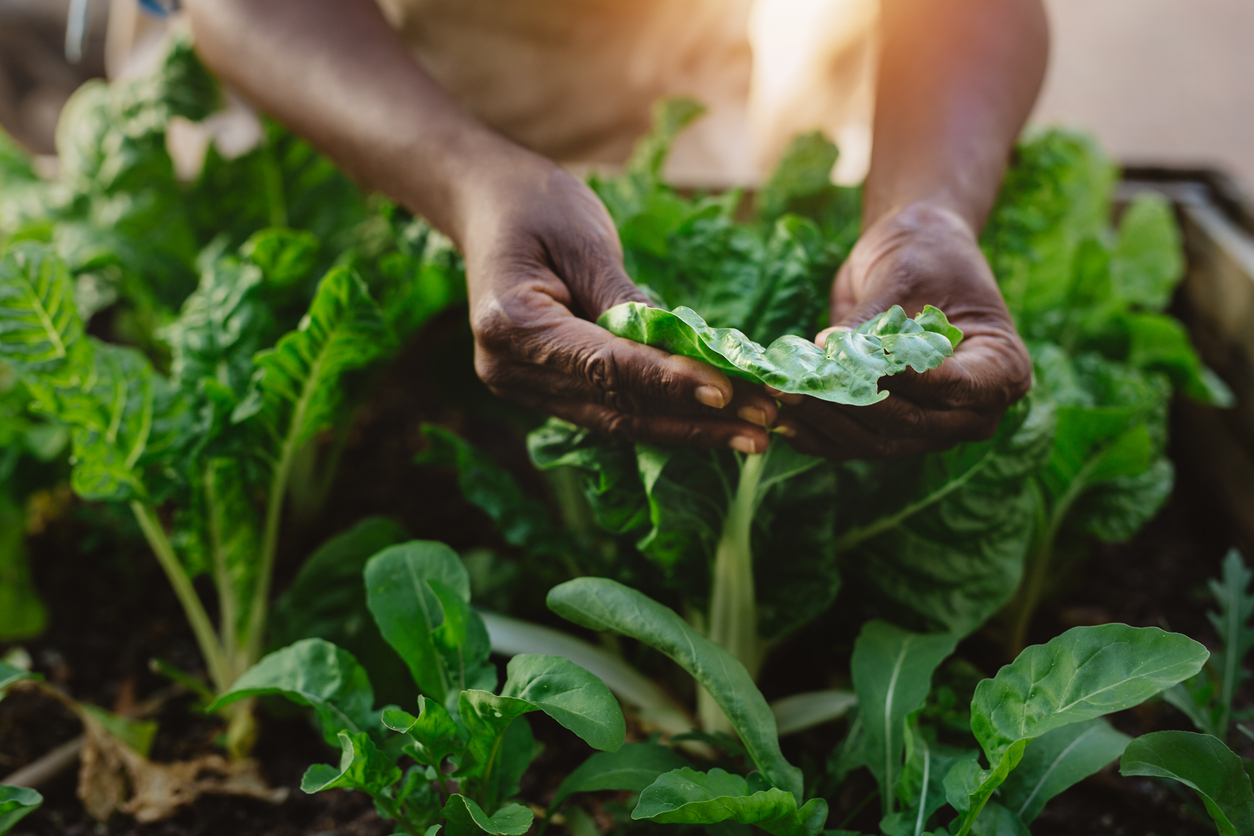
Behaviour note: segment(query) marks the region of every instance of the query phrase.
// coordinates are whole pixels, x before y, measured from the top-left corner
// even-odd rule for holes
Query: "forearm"
[[[879,70],[872,159],[865,192],[864,223],[866,227],[891,210],[924,202],[958,213],[975,231],[981,227],[994,201],[1009,154],[1031,110],[1043,78],[1048,54],[1048,29],[1041,0],[883,0],[882,47]]]
[[[495,176],[496,171],[539,159],[496,134],[474,119],[414,61],[372,0],[186,0],[198,52],[211,69],[252,102],[313,143],[363,185],[381,191],[426,218],[460,244],[473,212],[474,183]]]

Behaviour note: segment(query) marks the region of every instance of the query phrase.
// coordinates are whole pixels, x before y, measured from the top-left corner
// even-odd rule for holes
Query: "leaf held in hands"
[[[1221,836],[1244,836],[1254,832],[1254,791],[1241,759],[1217,738],[1192,732],[1162,731],[1141,736],[1128,744],[1120,763],[1120,773],[1126,776],[1144,776],[1173,779],[1191,788],[1201,796],[1207,810],[1216,823]]]

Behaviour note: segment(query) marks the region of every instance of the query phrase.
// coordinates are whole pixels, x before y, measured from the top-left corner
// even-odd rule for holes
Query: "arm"
[[[413,60],[372,0],[186,0],[199,53],[210,68],[256,104],[305,137],[367,187],[379,189],[447,234],[465,255],[477,371],[493,391],[584,426],[631,439],[752,450],[766,449],[766,426],[775,416],[775,403],[763,394],[733,386],[725,375],[704,364],[614,337],[590,322],[615,303],[646,300],[623,271],[621,245],[607,212],[591,191],[552,162],[505,139],[475,120]]]
[[[1041,0],[884,0],[873,153],[865,190],[863,234],[837,278],[832,293],[831,320],[836,328],[850,329],[897,303],[912,315],[929,303],[942,309],[966,336],[953,357],[935,370],[919,376],[909,372],[890,381],[891,397],[871,407],[849,409],[790,397],[782,420],[799,448],[836,457],[893,456],[948,447],[957,442],[990,437],[1006,407],[1027,393],[1032,366],[976,239],[994,201],[1010,151],[1030,111],[1043,78],[1048,52],[1047,26]]]

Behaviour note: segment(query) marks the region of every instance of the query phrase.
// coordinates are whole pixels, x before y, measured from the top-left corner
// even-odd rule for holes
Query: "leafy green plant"
[[[1133,741],[1127,746],[1120,763],[1121,774],[1128,776],[1147,776],[1177,781],[1198,793],[1222,836],[1236,836],[1254,831],[1254,790],[1242,760],[1213,735],[1174,731],[1162,731],[1145,735]]]
[[[497,693],[497,670],[488,662],[489,646],[485,625],[469,605],[469,576],[457,555],[444,544],[416,541],[385,549],[370,559],[364,573],[370,609],[380,631],[410,670],[420,691],[417,716],[395,707],[376,709],[369,677],[351,654],[321,639],[306,639],[269,655],[245,673],[215,704],[215,708],[265,695],[279,695],[314,710],[326,740],[343,751],[339,766],[311,766],[301,785],[307,793],[339,787],[370,793],[380,811],[407,834],[438,833],[441,819],[448,834],[523,834],[532,826],[533,811],[509,800],[518,792],[518,782],[538,750],[523,714],[540,710],[603,753],[622,753],[612,770],[587,769],[574,780],[588,788],[635,780],[658,764],[654,748],[640,744],[624,750],[625,724],[619,705],[602,682],[582,668],[559,656],[517,655],[509,661],[506,680]],[[402,770],[401,759],[412,759],[414,765]],[[567,785],[566,795],[581,788]]]
[[[44,798],[37,791],[22,787],[0,786],[0,834],[8,833],[19,821],[42,804]]]

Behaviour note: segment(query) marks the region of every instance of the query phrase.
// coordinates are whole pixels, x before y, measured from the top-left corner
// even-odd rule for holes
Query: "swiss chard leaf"
[[[1121,774],[1128,776],[1144,776],[1173,779],[1198,792],[1222,836],[1240,836],[1254,831],[1254,791],[1241,759],[1214,736],[1178,731],[1163,731],[1144,735],[1128,744],[1120,763]]]
[[[716,824],[729,821],[754,825],[776,836],[815,836],[822,831],[828,812],[826,801],[814,798],[799,809],[796,797],[780,788],[767,785],[760,777],[755,781],[716,768],[704,773],[684,767],[662,775],[642,792],[631,817],[636,820],[647,820],[662,824]]]
[[[836,403],[867,406],[889,396],[878,389],[879,378],[909,369],[920,373],[939,366],[960,340],[962,333],[948,323],[940,311],[929,306],[914,319],[909,319],[898,305],[861,325],[855,331],[833,332],[822,349],[803,337],[784,336],[764,348],[733,328],[711,328],[695,311],[682,306],[671,312],[637,303],[624,303],[605,312],[597,323],[618,336],[705,361],[731,375],[761,383],[787,393],[803,394]]]
[[[696,631],[670,609],[627,587],[607,579],[583,578],[561,584],[549,593],[548,602],[550,609],[572,622],[591,629],[613,632],[636,639],[666,654],[692,675],[717,703],[739,735],[753,761],[771,783],[796,797],[802,797],[801,772],[787,762],[780,751],[776,723],[768,705],[744,667],[725,650]]]

